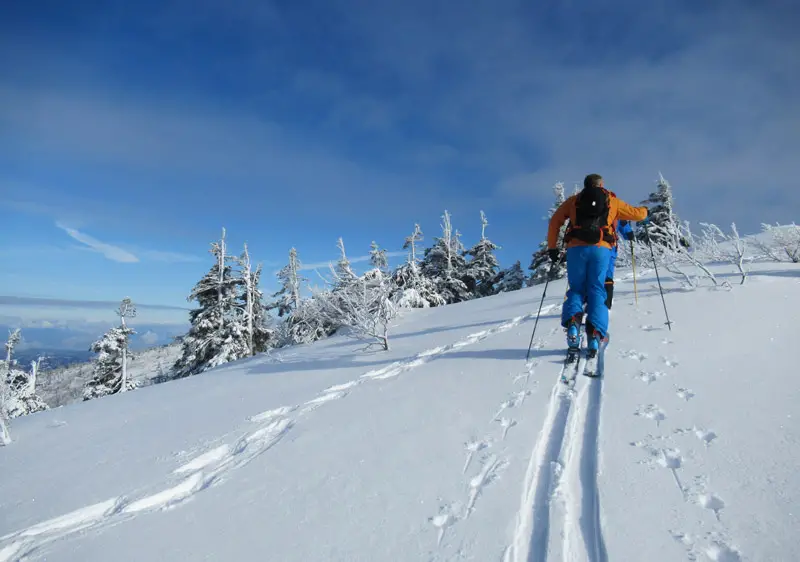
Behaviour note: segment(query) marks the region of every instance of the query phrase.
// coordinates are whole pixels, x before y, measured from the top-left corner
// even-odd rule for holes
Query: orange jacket
[[[613,192],[608,192],[609,196],[608,226],[613,233],[616,220],[641,221],[647,217],[648,207],[634,207],[616,197]],[[566,200],[556,211],[550,220],[548,232],[548,249],[557,249],[559,231],[568,218],[573,225],[576,221],[576,194]],[[568,248],[576,246],[585,246],[590,244],[577,239],[573,239],[567,244]],[[612,245],[602,240],[594,245],[611,249]]]

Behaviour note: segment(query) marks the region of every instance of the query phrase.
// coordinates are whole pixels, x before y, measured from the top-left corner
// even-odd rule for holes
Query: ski
[[[588,377],[593,378],[597,378],[602,376],[603,361],[601,361],[601,356],[604,352],[609,342],[609,335],[607,334],[605,338],[600,341],[599,349],[593,357],[589,357],[588,352],[587,354],[586,365],[583,374]]]
[[[575,381],[579,373],[580,367],[582,363],[581,359],[581,345],[583,341],[583,331],[580,331],[578,337],[578,346],[574,348],[568,348],[566,356],[562,367],[560,381],[569,386],[574,386]]]

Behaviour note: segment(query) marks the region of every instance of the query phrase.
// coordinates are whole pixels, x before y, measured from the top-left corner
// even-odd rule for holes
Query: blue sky
[[[0,23],[0,91],[1,295],[113,302],[127,295],[142,303],[182,307],[192,285],[209,267],[208,245],[225,225],[232,248],[248,242],[255,259],[265,262],[266,290],[293,244],[306,264],[335,259],[337,238],[342,235],[352,258],[365,255],[373,239],[394,252],[419,221],[429,242],[437,233],[441,212],[448,209],[468,246],[480,235],[479,210],[489,215],[488,235],[501,245],[502,264],[528,260],[544,234],[544,216],[556,180],[570,185],[597,171],[620,196],[635,203],[647,195],[661,171],[673,185],[682,218],[737,224],[751,233],[763,222],[796,220],[800,197],[793,165],[800,148],[798,3],[794,2],[632,2],[521,2],[505,0],[461,2],[364,0],[71,2],[35,1],[5,5]]]

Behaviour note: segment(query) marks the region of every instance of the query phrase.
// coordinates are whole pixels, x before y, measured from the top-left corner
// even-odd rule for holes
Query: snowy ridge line
[[[129,520],[141,514],[174,507],[190,499],[196,494],[218,482],[227,472],[245,465],[278,443],[294,424],[289,418],[279,418],[241,438],[233,448],[226,446],[216,448],[188,463],[183,471],[177,469],[176,473],[197,469],[179,482],[155,492],[122,496],[79,509],[0,538],[0,562],[17,562],[50,543],[85,530],[97,529]]]
[[[176,484],[172,484],[154,493],[120,496],[95,505],[82,508],[0,538],[0,562],[17,562],[52,542],[88,529],[98,529],[110,524],[116,524],[142,514],[174,507],[190,499],[195,495],[220,481],[227,472],[243,466],[278,443],[296,422],[286,416],[299,409],[296,417],[300,417],[329,402],[343,398],[354,388],[366,381],[393,378],[406,371],[422,365],[442,354],[474,344],[494,335],[507,331],[532,318],[534,313],[516,317],[494,328],[471,334],[452,344],[420,352],[412,359],[393,363],[387,367],[366,373],[358,379],[329,387],[301,406],[283,406],[249,417],[247,421],[264,424],[241,437],[234,445],[224,444],[204,452],[174,470],[173,475],[188,475]],[[542,307],[543,315],[561,304]],[[496,463],[493,469],[501,468],[504,463]],[[486,474],[481,485],[490,475]]]

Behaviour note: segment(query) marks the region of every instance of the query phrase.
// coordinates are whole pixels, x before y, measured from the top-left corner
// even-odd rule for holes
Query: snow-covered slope
[[[55,369],[43,371],[38,378],[37,385],[37,392],[48,405],[53,408],[82,400],[83,392],[86,382],[92,378],[93,370],[93,362],[82,362]],[[169,378],[173,366],[181,353],[181,348],[179,344],[170,344],[133,352],[134,356],[128,365],[128,375],[141,386],[146,386],[161,378]]]
[[[0,450],[0,560],[97,561],[188,560],[507,561],[793,561],[800,545],[799,386],[793,350],[800,299],[800,270],[796,265],[758,265],[745,287],[685,292],[666,282],[673,331],[666,330],[660,298],[651,272],[639,281],[639,306],[634,306],[631,282],[618,281],[603,379],[579,378],[573,392],[558,382],[564,337],[557,321],[565,283],[551,283],[530,364],[524,359],[542,287],[442,308],[413,311],[398,321],[391,351],[364,354],[358,344],[340,337],[247,360],[194,377],[14,420],[13,444]]]

